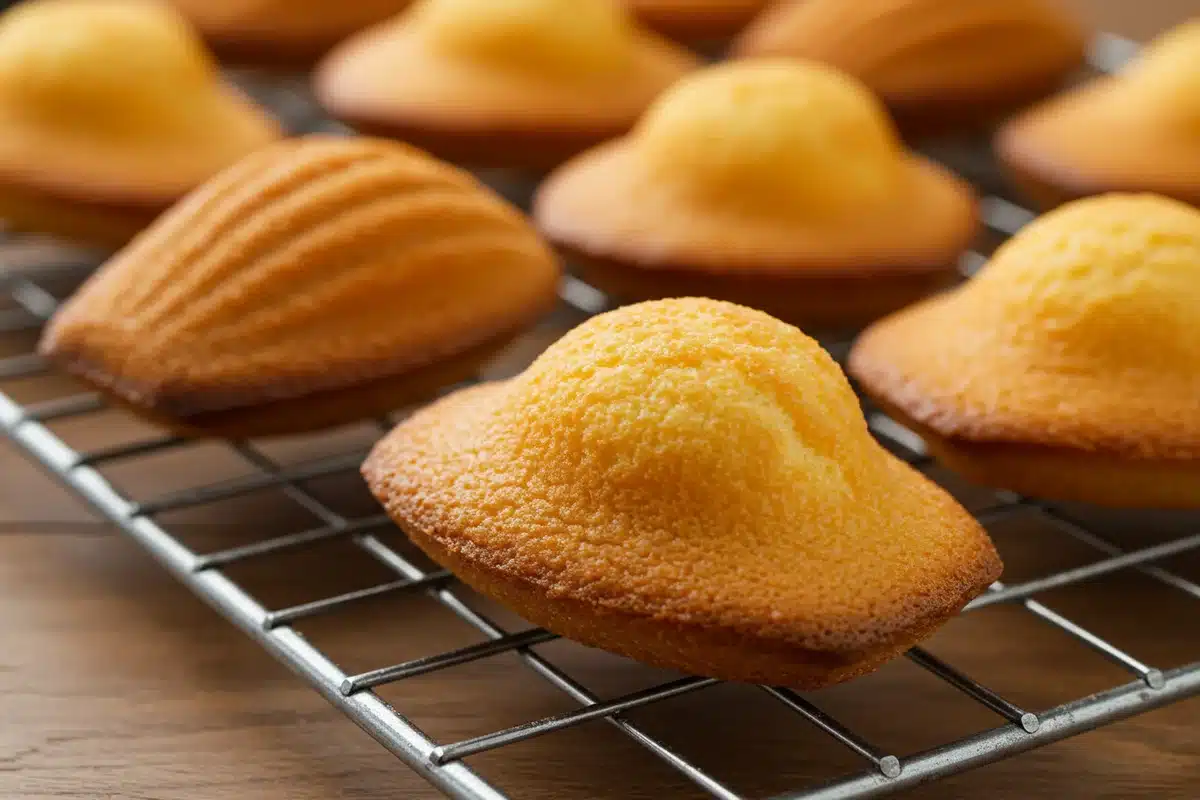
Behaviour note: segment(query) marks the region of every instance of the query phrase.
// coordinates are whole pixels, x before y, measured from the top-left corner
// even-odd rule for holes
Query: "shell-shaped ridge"
[[[188,393],[176,402],[201,411],[259,387],[275,396],[319,390],[393,374],[475,346],[524,325],[552,299],[558,271],[553,256],[520,215],[466,174],[403,145],[367,139],[311,137],[268,147],[222,173],[166,215],[88,281],[54,321],[46,338],[49,351],[85,362],[141,396],[166,402],[161,394]]]
[[[742,51],[762,55],[795,55],[822,60],[856,75],[884,94],[976,87],[997,79],[1012,80],[1026,74],[1035,78],[1047,71],[1065,71],[1082,62],[1085,37],[1080,27],[1059,10],[1041,0],[981,0],[964,4],[950,0],[863,0],[849,4],[838,0],[810,0],[784,4],[769,12],[746,32],[739,46]]]

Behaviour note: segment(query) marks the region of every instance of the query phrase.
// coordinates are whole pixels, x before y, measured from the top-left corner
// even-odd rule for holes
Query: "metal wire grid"
[[[183,447],[184,441],[172,435],[78,453],[47,426],[57,421],[94,414],[107,407],[99,395],[84,392],[24,406],[0,391],[0,426],[19,446],[157,558],[176,577],[304,679],[378,741],[447,795],[460,798],[505,797],[463,762],[468,757],[592,721],[605,720],[713,797],[733,800],[742,796],[630,721],[625,712],[713,686],[712,678],[685,677],[603,701],[533,648],[557,638],[543,629],[508,631],[467,604],[448,571],[423,569],[379,537],[392,526],[384,515],[351,518],[330,507],[305,486],[308,481],[356,470],[364,454],[354,453],[283,467],[251,442],[229,442],[230,450],[255,469],[254,474],[136,501],[122,494],[103,477],[101,469]],[[993,503],[976,515],[987,526],[1019,513],[1037,514],[1059,532],[1097,551],[1097,561],[1013,585],[997,584],[967,607],[965,614],[998,603],[1012,604],[1097,652],[1130,674],[1129,683],[1037,713],[1020,707],[928,652],[914,647],[907,658],[999,717],[997,727],[936,748],[900,757],[879,748],[789,688],[763,686],[764,693],[853,752],[866,763],[860,772],[779,798],[840,799],[878,796],[1020,753],[1200,693],[1200,661],[1164,672],[1034,599],[1036,594],[1133,569],[1200,602],[1200,585],[1154,564],[1200,547],[1200,533],[1127,552],[1047,505],[1006,492],[997,492]],[[375,693],[377,687],[503,654],[516,652],[528,668],[568,696],[577,709],[457,742],[435,743]],[[404,593],[425,593],[483,635],[480,643],[348,675],[294,629],[294,624],[321,614],[350,613],[364,599]],[[347,540],[397,577],[370,587],[284,608],[266,608],[224,573],[227,567],[308,547],[334,539]],[[277,489],[321,522],[318,527],[214,552],[195,553],[157,520],[167,512],[200,507],[266,489]],[[0,284],[16,306],[0,312],[0,334],[36,330],[58,307],[59,299],[42,285],[50,278],[83,275],[89,263],[64,263],[30,270],[0,268]],[[931,463],[919,439],[885,416],[869,410],[870,427],[877,437],[917,468]],[[985,220],[996,235],[1008,237],[1032,214],[995,196],[984,202]],[[585,285],[568,278],[561,292],[564,307],[586,316],[604,309],[604,297]],[[0,382],[46,374],[50,368],[35,352],[0,358]],[[1129,48],[1117,39],[1097,49],[1104,64],[1123,60]],[[963,261],[963,271],[970,274],[984,259],[974,253]]]

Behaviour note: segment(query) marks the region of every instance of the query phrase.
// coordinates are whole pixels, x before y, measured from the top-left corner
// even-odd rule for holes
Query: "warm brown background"
[[[253,798],[267,800],[434,797],[432,789],[162,572],[133,543],[98,524],[80,504],[23,461],[7,442],[0,442],[0,798]],[[912,792],[923,798],[1190,798],[1200,796],[1200,701],[1192,701]],[[749,687],[722,687],[634,715],[634,719],[750,797],[795,788],[857,766],[844,751]],[[1020,703],[1037,710],[1124,681],[1122,673],[1056,631],[1013,609],[997,609],[953,623],[930,647]],[[604,724],[595,724],[471,761],[483,774],[515,796],[545,798],[699,796],[697,791]],[[528,674],[510,656],[407,683],[382,692],[436,739],[449,741],[569,708],[570,703]],[[903,661],[870,678],[814,698],[888,751],[902,755],[998,722]],[[1092,587],[1054,593],[1046,600],[1149,662],[1166,667],[1200,659],[1197,606],[1139,576],[1121,576]],[[315,622],[302,629],[351,671],[477,641],[470,630],[420,597],[375,604],[349,617]],[[388,578],[345,547],[290,561],[291,571],[251,568],[235,575],[273,607]],[[261,497],[177,520],[205,547],[309,524],[279,497]],[[995,532],[1014,581],[1095,557],[1033,525],[1011,524]],[[1074,0],[1102,27],[1143,37],[1197,9],[1196,0]],[[165,457],[111,476],[145,496],[205,476],[237,472],[237,463],[203,446],[189,458]],[[635,666],[561,642],[542,648],[604,696],[645,686],[655,675]],[[90,446],[126,437],[128,423],[106,414],[58,427],[73,445]],[[318,487],[340,503],[370,508],[349,479]],[[1147,528],[1108,521],[1127,546],[1144,540]],[[1169,565],[1200,579],[1200,558]],[[23,388],[29,400],[55,388],[35,382]],[[247,521],[241,530],[211,523],[235,518]],[[19,351],[27,342],[6,342],[0,356]]]

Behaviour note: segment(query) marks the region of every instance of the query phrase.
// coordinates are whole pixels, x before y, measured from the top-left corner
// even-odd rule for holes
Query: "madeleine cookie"
[[[1042,498],[1088,502],[1106,506],[1200,508],[1200,211],[1161,197],[1112,195],[1075,202],[1036,221],[999,250],[984,270],[962,288],[897,314],[868,329],[851,352],[850,370],[872,397],[925,437],[932,452],[949,466],[979,482]]]
[[[624,0],[633,10],[637,18],[649,27],[673,39],[694,44],[720,43],[732,38],[769,4],[772,0]]]
[[[0,217],[14,229],[54,234],[83,243],[119,247],[181,196],[230,163],[281,135],[274,121],[234,90],[222,83],[210,59],[184,21],[166,6],[140,0],[32,0],[0,15]]]
[[[655,665],[726,679],[816,688],[868,673],[928,635],[998,578],[1002,565],[985,532],[952,498],[873,441],[845,376],[819,345],[800,331],[757,311],[713,300],[680,299],[631,306],[591,319],[554,344],[527,371],[509,381],[462,390],[416,413],[378,444],[362,469],[370,488],[414,543],[473,587],[556,633]]]
[[[272,66],[305,66],[313,63],[340,41],[364,28],[389,18],[409,6],[413,0],[171,0],[193,23],[221,58],[238,64]]]
[[[543,184],[535,200],[535,218],[542,232],[570,258],[589,282],[623,300],[698,295],[740,302],[802,326],[854,327],[903,306],[955,280],[955,263],[974,237],[978,221],[972,190],[939,166],[904,151],[882,107],[859,82],[822,65],[788,60],[731,63],[703,70],[681,82],[654,105],[630,136],[601,146],[564,165]]]
[[[332,115],[359,129],[412,142],[443,158],[480,167],[548,168],[595,144],[625,133],[657,95],[698,63],[693,55],[649,32],[638,29],[615,0],[425,0],[395,20],[362,33],[335,50],[320,67],[315,80],[317,98]]]
[[[429,397],[443,387],[471,377],[483,361],[554,303],[558,271],[552,254],[518,213],[466,174],[402,144],[366,139],[310,137],[277,143],[237,163],[175,207],[92,277],[52,320],[42,339],[42,352],[136,412],[182,433],[239,438],[310,430],[373,416]]]
[[[1172,30],[1150,45],[1139,59],[1117,76],[1099,79],[1040,105],[1008,123],[997,136],[996,148],[999,157],[1029,198],[1046,208],[1084,196],[1109,192],[1153,192],[1200,206],[1200,18]]]
[[[1081,27],[1050,0],[823,0],[800,0],[780,3],[762,15],[733,45],[736,55],[751,57],[795,57],[822,61],[858,77],[885,102],[902,130],[908,133],[923,134],[986,126],[1008,113],[1054,92],[1084,61],[1086,37]]]

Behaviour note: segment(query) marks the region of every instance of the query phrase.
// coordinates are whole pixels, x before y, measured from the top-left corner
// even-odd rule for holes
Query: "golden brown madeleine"
[[[1047,102],[1008,123],[997,136],[996,152],[1029,198],[1046,208],[1080,197],[1108,192],[1151,192],[1175,198],[1200,207],[1200,17],[1169,32],[1148,46],[1140,58],[1118,76],[1099,79]]]
[[[343,39],[364,28],[387,19],[410,5],[413,0],[171,0],[192,22],[222,59],[240,64],[272,66],[304,66],[312,63]]]
[[[1156,196],[1111,195],[1078,201],[1037,220],[1000,249],[978,276],[960,289],[889,317],[866,331],[851,353],[850,371],[875,399],[925,436],[931,451],[949,466],[982,483],[1044,498],[1083,501],[1107,506],[1200,508],[1200,210]]]
[[[657,95],[698,63],[694,55],[636,26],[616,0],[424,0],[394,20],[360,34],[335,50],[319,69],[315,79],[317,98],[334,116],[362,130],[414,143],[445,159],[481,167],[548,168],[597,143],[625,133]]]
[[[32,0],[0,15],[0,216],[14,228],[54,234],[92,244],[119,247],[171,203],[224,167],[281,135],[275,122],[236,91],[222,83],[207,53],[184,21],[168,7],[145,0]]]
[[[428,397],[440,388],[473,376],[480,363],[553,304],[558,273],[554,258],[521,215],[466,174],[402,144],[366,139],[310,137],[277,143],[238,162],[177,205],[94,275],[53,319],[43,338],[41,351],[139,413],[185,433],[239,438],[314,429],[375,415]]]
[[[535,200],[535,217],[542,232],[574,261],[588,281],[623,300],[693,295],[715,297],[757,307],[795,324],[827,328],[859,325],[912,302],[955,279],[955,262],[974,237],[977,221],[971,189],[938,166],[904,151],[881,105],[860,83],[823,65],[790,60],[728,63],[695,73],[662,96],[629,137],[601,146],[566,164],[543,184]]]
[[[771,0],[623,0],[643,24],[675,40],[697,44],[721,43],[733,37],[747,25],[760,12],[770,4]]]
[[[416,544],[475,588],[556,633],[656,665],[727,679],[816,688],[869,672],[931,633],[1000,575],[1001,562],[982,528],[942,490],[880,447],[870,436],[853,392],[840,369],[816,343],[798,330],[759,312],[719,301],[680,298],[631,306],[591,319],[554,344],[524,373],[509,381],[463,390],[417,413],[380,442],[362,469],[371,490]]]
[[[823,61],[856,76],[882,97],[903,131],[915,134],[941,133],[956,129],[986,126],[1009,112],[1050,94],[1084,62],[1086,33],[1051,0],[798,0],[780,3],[763,14],[740,38],[733,48],[738,55],[754,57],[788,56]]]

